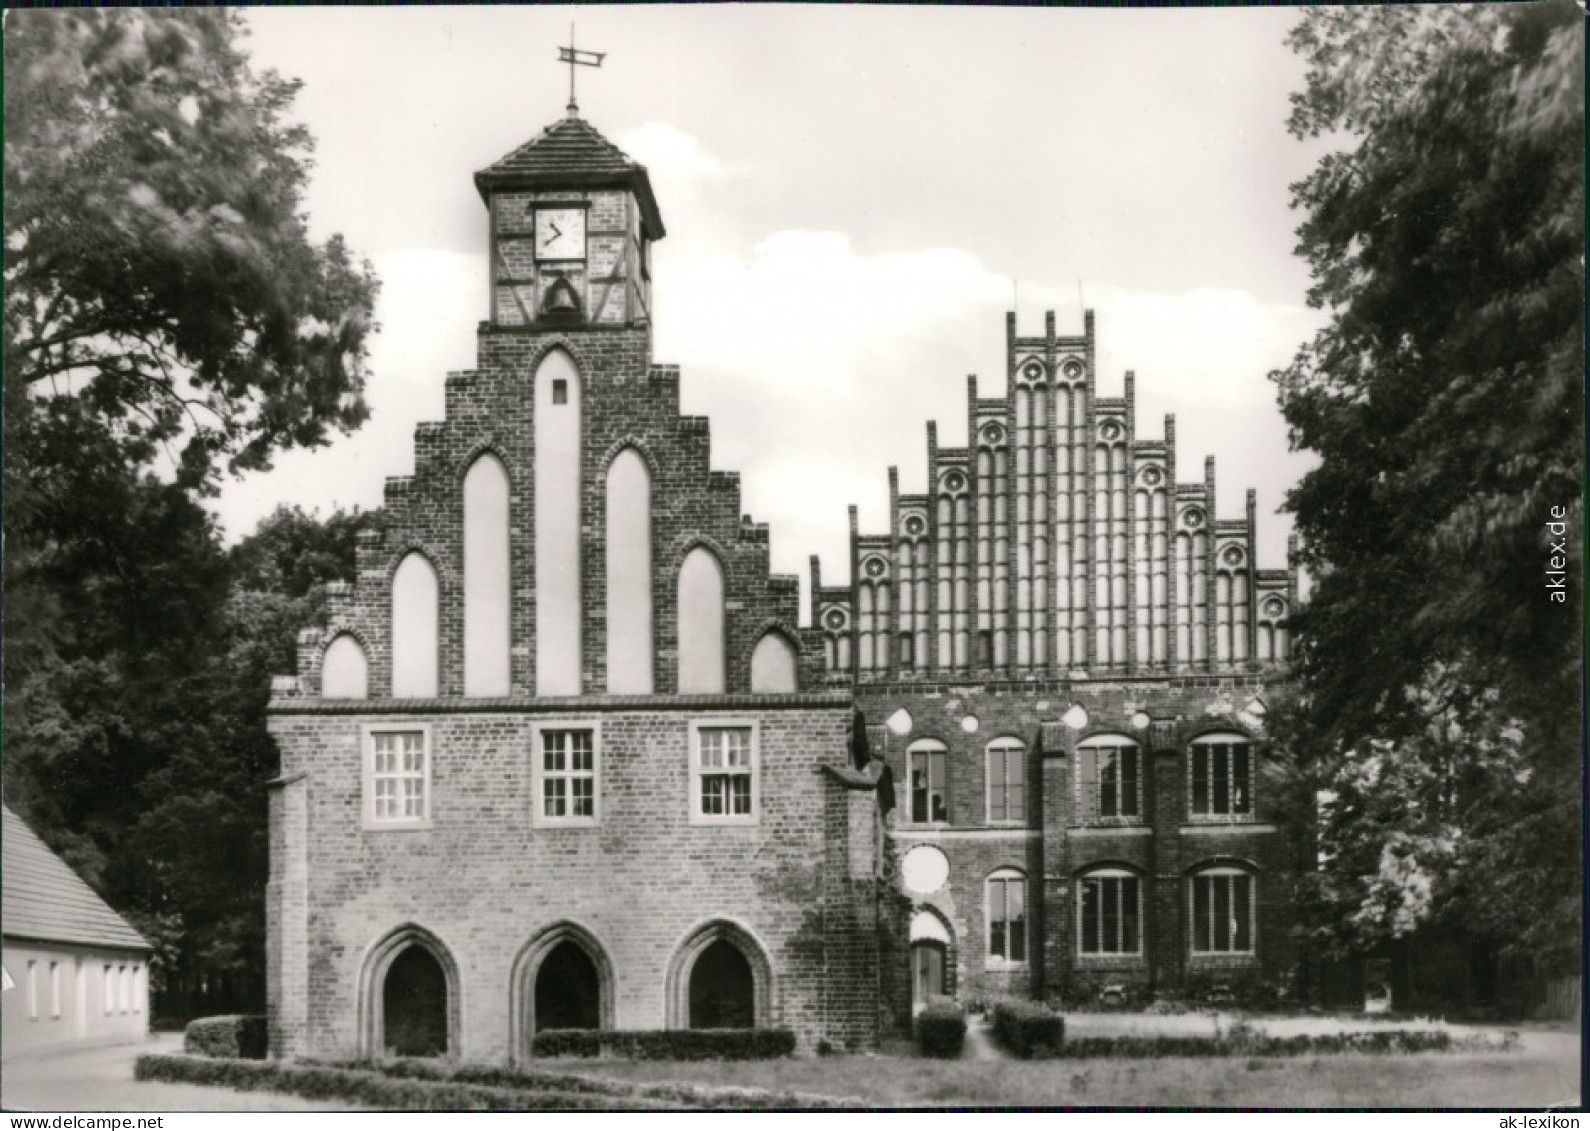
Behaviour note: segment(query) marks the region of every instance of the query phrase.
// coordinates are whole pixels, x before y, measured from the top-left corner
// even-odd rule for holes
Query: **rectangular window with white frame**
[[[600,815],[600,728],[596,723],[549,721],[535,727],[534,790],[535,799],[534,824],[547,826],[596,825]]]
[[[992,967],[1027,964],[1026,880],[1022,874],[1012,869],[1005,869],[991,875],[985,883],[985,910],[987,925],[987,964]]]
[[[1252,785],[1253,758],[1250,744],[1243,738],[1233,735],[1216,735],[1197,739],[1192,743],[1190,765],[1190,813],[1192,817],[1237,820],[1251,819],[1253,812]]]
[[[946,770],[947,764],[947,749],[943,743],[932,739],[923,739],[913,743],[908,750],[908,768],[911,796],[911,822],[917,824],[948,823]]]
[[[1078,748],[1079,812],[1084,819],[1121,823],[1133,823],[1143,820],[1140,750],[1135,742],[1118,736],[1102,735],[1088,740]]]
[[[759,724],[750,720],[714,720],[690,723],[691,791],[690,820],[692,824],[751,825],[759,821]]]
[[[987,818],[990,823],[1015,823],[1024,821],[1026,816],[1026,800],[1024,767],[1025,749],[1022,743],[1013,739],[997,739],[988,745],[985,752],[987,803]]]
[[[1250,874],[1233,868],[1217,868],[1198,873],[1191,877],[1191,949],[1194,954],[1254,954],[1254,881]]]
[[[431,732],[428,724],[370,724],[363,728],[365,771],[365,827],[372,829],[409,829],[430,827],[431,821]]]
[[[1136,955],[1141,954],[1140,905],[1140,886],[1137,876],[1123,870],[1102,870],[1083,877],[1078,887],[1079,949],[1083,955]]]

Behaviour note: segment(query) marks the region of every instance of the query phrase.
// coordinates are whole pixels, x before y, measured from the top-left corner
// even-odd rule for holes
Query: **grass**
[[[1004,1060],[935,1061],[906,1056],[840,1056],[747,1063],[625,1062],[618,1061],[540,1062],[538,1068],[606,1075],[632,1081],[685,1081],[857,1098],[874,1107],[1194,1107],[1351,1108],[1543,1107],[1579,1099],[1579,1044],[1568,1034],[1526,1034],[1523,1049],[1510,1053],[1447,1053],[1404,1055],[1346,1054],[1282,1059],[1262,1057],[1024,1061]]]

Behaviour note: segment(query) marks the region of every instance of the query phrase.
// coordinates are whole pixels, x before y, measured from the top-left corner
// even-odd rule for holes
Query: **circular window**
[[[1123,436],[1122,428],[1116,422],[1110,421],[1102,425],[1100,429],[1100,435],[1102,439],[1108,442],[1114,442],[1119,440]]]
[[[1244,559],[1243,551],[1238,546],[1228,546],[1223,553],[1222,559],[1226,565],[1235,567],[1241,565]]]
[[[1074,380],[1078,379],[1083,375],[1084,369],[1082,362],[1074,357],[1065,361],[1062,367],[1062,371],[1067,378]]]
[[[945,476],[942,482],[945,490],[951,492],[957,492],[963,490],[966,484],[964,476],[958,472],[952,472]]]
[[[1035,360],[1030,360],[1023,368],[1022,372],[1027,379],[1036,381],[1042,377],[1044,372],[1042,364]]]
[[[1191,529],[1196,529],[1202,526],[1204,521],[1204,516],[1202,511],[1195,508],[1189,508],[1182,513],[1182,525]]]
[[[1002,428],[996,424],[989,424],[983,428],[981,435],[984,442],[990,444],[998,444],[1002,442],[1004,438],[1004,434]]]
[[[941,849],[930,845],[918,845],[906,852],[901,861],[902,879],[905,887],[914,894],[926,895],[940,890],[948,880],[950,869],[949,861]]]
[[[826,626],[831,630],[839,630],[844,628],[846,623],[846,618],[844,612],[839,609],[830,609],[826,615],[825,620]]]
[[[926,530],[926,525],[924,520],[921,516],[912,514],[906,518],[904,524],[904,528],[907,534],[914,536],[922,534]]]
[[[1285,605],[1283,601],[1278,598],[1272,597],[1265,602],[1264,609],[1266,615],[1272,617],[1279,617],[1283,615],[1285,611]]]
[[[869,558],[864,567],[864,570],[868,577],[876,578],[881,576],[885,573],[886,567],[884,562],[878,558]]]
[[[1162,472],[1156,467],[1149,467],[1143,471],[1141,478],[1143,483],[1150,487],[1156,487],[1163,482],[1164,476]]]

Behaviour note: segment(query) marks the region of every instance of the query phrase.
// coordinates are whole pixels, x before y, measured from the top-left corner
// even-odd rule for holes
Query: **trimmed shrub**
[[[1042,1057],[1062,1055],[1064,1040],[1064,1019],[1044,1004],[1030,1001],[1008,1001],[995,1004],[993,1027],[996,1039],[1013,1054],[1022,1058]]]
[[[135,1078],[176,1081],[246,1090],[278,1092],[363,1106],[419,1110],[547,1111],[552,1110],[717,1110],[747,1111],[849,1109],[863,1106],[862,1101],[746,1087],[724,1087],[686,1083],[638,1083],[618,1079],[427,1059],[272,1062],[203,1059],[186,1056],[151,1054],[138,1059]]]
[[[771,1059],[791,1055],[796,1049],[794,1032],[778,1029],[693,1030],[632,1031],[624,1030],[553,1030],[536,1034],[532,1042],[532,1054],[539,1057],[608,1055],[635,1060],[738,1060]]]
[[[187,1025],[184,1036],[184,1051],[192,1055],[216,1058],[264,1059],[268,1053],[268,1035],[266,1018],[262,1015],[225,1015],[194,1020]]]
[[[1513,1052],[1518,1048],[1518,1033],[1509,1031],[1497,1038],[1481,1033],[1455,1036],[1447,1030],[1383,1030],[1276,1037],[1255,1026],[1245,1024],[1231,1032],[1215,1036],[1133,1036],[1073,1038],[1065,1042],[1060,1056],[1081,1059],[1104,1058],[1150,1059],[1173,1057],[1288,1057],[1348,1053],[1380,1055],[1456,1052]]]
[[[958,1057],[962,1051],[967,1027],[965,1014],[957,1004],[940,1002],[928,1005],[915,1018],[915,1035],[921,1055],[946,1059]]]

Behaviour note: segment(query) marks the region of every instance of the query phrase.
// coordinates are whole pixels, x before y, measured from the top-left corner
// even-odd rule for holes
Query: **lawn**
[[[537,1069],[607,1075],[633,1081],[686,1081],[852,1097],[869,1106],[996,1107],[1245,1107],[1302,1108],[1365,1107],[1451,1108],[1543,1107],[1579,1101],[1579,1041],[1577,1033],[1531,1031],[1517,1052],[1374,1056],[1351,1054],[1289,1058],[1190,1058],[1021,1061],[998,1059],[925,1060],[908,1054],[850,1055],[757,1062],[630,1062],[610,1060],[537,1061]]]

